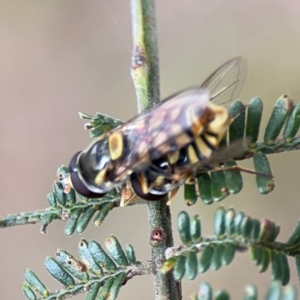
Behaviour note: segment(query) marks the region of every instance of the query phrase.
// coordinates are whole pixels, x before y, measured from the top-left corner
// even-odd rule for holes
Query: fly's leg
[[[170,192],[169,197],[169,199],[167,203],[168,206],[170,206],[174,199],[179,189],[179,187],[178,187],[174,189]]]
[[[137,197],[138,197],[135,193],[132,197],[127,200],[126,199],[126,203],[124,200],[122,204],[122,198],[121,200],[120,207],[124,207],[132,203]]]
[[[235,166],[225,167],[215,167],[210,171],[221,171],[219,170],[226,171],[239,171],[251,174],[258,175],[263,177],[272,179],[273,177],[273,175],[255,171],[255,170],[250,169],[236,165]]]
[[[231,118],[231,120],[230,124],[232,124],[239,116],[245,112],[247,107],[249,106],[245,104],[244,103],[244,108],[241,109],[235,116]]]
[[[122,186],[122,190],[120,203],[120,207],[123,207],[128,205],[134,201],[137,197],[137,196],[133,191],[133,189],[130,182],[128,182]]]

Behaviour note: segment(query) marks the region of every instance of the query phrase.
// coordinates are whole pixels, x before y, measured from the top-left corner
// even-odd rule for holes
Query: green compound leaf
[[[270,118],[265,131],[264,140],[267,144],[271,145],[274,144],[275,139],[277,138],[285,122],[287,117],[291,111],[293,107],[293,103],[289,98],[287,95],[282,95],[276,102],[275,104]]]
[[[79,242],[78,247],[78,252],[81,259],[91,273],[97,276],[103,276],[103,271],[99,264],[96,262],[91,253],[88,246],[88,242],[85,240],[83,239]]]
[[[196,252],[190,251],[189,251],[187,255],[185,265],[186,272],[186,276],[189,280],[193,280],[197,275],[198,271],[197,265],[198,267],[197,260],[197,256]]]
[[[65,226],[64,233],[68,236],[70,236],[74,233],[76,229],[77,223],[83,211],[83,208],[82,208],[78,207],[80,208],[76,208],[71,211],[71,215],[70,217],[67,221]]]
[[[255,170],[256,172],[261,173],[256,175],[256,181],[257,187],[260,193],[263,194],[267,194],[274,190],[275,185],[270,166],[267,156],[263,153],[258,151],[254,154],[253,158]],[[265,174],[267,176],[259,175],[261,174]]]
[[[222,237],[225,233],[226,226],[225,225],[225,211],[224,207],[219,207],[216,212],[214,218],[214,230],[215,234],[218,238]]]
[[[246,135],[246,137],[250,138],[250,147],[254,146],[258,139],[259,132],[263,109],[263,104],[262,100],[258,97],[254,97],[250,102],[248,106],[247,113]]]
[[[280,280],[283,286],[285,286],[289,283],[290,279],[290,271],[287,258],[285,254],[283,252],[279,252],[278,255],[279,255],[279,259],[281,272],[281,276]]]
[[[66,235],[71,236],[75,231],[78,233],[82,233],[87,227],[95,213],[98,212],[94,220],[94,226],[100,226],[110,211],[115,205],[114,201],[109,202],[105,203],[108,199],[112,199],[113,195],[113,191],[112,193],[107,195],[101,200],[97,200],[92,202],[83,200],[82,202],[79,202],[73,207],[68,208],[67,212],[68,216],[64,231]]]
[[[243,186],[243,179],[240,171],[238,170],[225,170],[224,172],[225,176],[225,180],[227,187],[228,190],[230,194],[236,194],[240,192],[242,190]],[[224,164],[224,168],[229,168],[237,165],[235,161],[229,161]]]
[[[271,253],[272,265],[272,281],[281,280],[282,274],[280,259],[278,251],[273,250]]]
[[[257,286],[251,285],[247,285],[245,288],[244,296],[243,300],[257,300],[258,298],[258,291],[256,287]]]
[[[43,213],[41,220],[43,223],[41,230],[43,234],[48,226],[54,219],[60,219],[67,221],[64,232],[69,236],[73,234],[74,232],[81,233],[86,229],[93,216],[97,212],[94,222],[94,226],[100,226],[110,211],[120,199],[120,198],[116,190],[113,190],[100,199],[88,199],[80,195],[76,195],[75,190],[71,187],[69,177],[69,169],[65,166],[61,166],[57,171],[57,179],[53,185],[53,192],[48,194],[47,198],[50,208]]]
[[[66,198],[66,206],[71,206],[75,204],[76,202],[76,194],[74,189],[72,188],[67,192],[65,192]]]
[[[49,213],[45,213],[41,219],[42,224],[40,228],[40,233],[44,234],[46,233],[46,229],[51,222],[52,224],[52,222],[55,218],[55,216],[53,214]]]
[[[230,117],[234,119],[229,128],[229,139],[230,143],[244,138],[245,124],[245,108],[244,104],[240,101],[233,101],[231,105],[229,112]]]
[[[93,216],[96,212],[98,210],[98,206],[90,206],[80,217],[78,221],[77,220],[76,229],[77,233],[81,233],[87,228],[88,224]]]
[[[115,236],[111,235],[110,237],[105,240],[105,246],[108,252],[113,259],[118,265],[123,266],[128,266],[129,264],[128,260],[118,240]]]
[[[288,245],[298,247],[296,246],[300,245],[300,221],[298,221],[297,225],[289,239],[287,243]]]
[[[181,240],[184,245],[188,245],[191,244],[192,240],[190,232],[190,220],[189,216],[185,211],[181,211],[178,215],[177,220],[177,225],[178,231],[180,235]]]
[[[180,281],[183,277],[185,275],[186,267],[185,265],[186,261],[186,257],[182,255],[180,255],[176,260],[176,262],[174,267],[173,274],[175,280]]]
[[[197,178],[198,187],[201,199],[204,204],[212,204],[214,201],[212,197],[211,186],[211,179],[209,174],[207,173],[201,173]]]
[[[232,208],[228,208],[230,209],[226,210],[225,217],[225,227],[226,233],[230,236],[235,234],[235,210]]]
[[[229,265],[232,261],[234,258],[236,250],[236,246],[232,243],[225,243],[227,244],[223,244],[225,248],[222,257],[222,265]]]
[[[74,286],[75,282],[72,276],[52,257],[49,256],[45,259],[44,264],[45,266],[50,275],[52,276],[63,285],[68,287],[70,286]]]
[[[113,284],[115,279],[112,277],[109,278],[109,279],[105,281],[104,285],[100,288],[100,290],[98,294],[98,299],[104,300],[108,298],[109,296],[110,290]]]
[[[128,260],[130,264],[135,264],[136,262],[136,258],[134,249],[132,245],[128,244],[126,244],[125,249],[126,255]]]
[[[52,192],[48,194],[47,197],[48,202],[51,207],[57,207],[57,200],[55,194]]]
[[[256,240],[259,238],[260,228],[260,224],[259,220],[255,219],[252,219],[252,224],[251,239]]]
[[[245,217],[245,214],[243,212],[239,212],[239,213],[235,215],[234,223],[235,231],[236,234],[241,235],[242,233],[242,224]]]
[[[197,243],[201,241],[201,223],[197,214],[190,219],[190,232],[191,238],[193,243]]]
[[[296,290],[293,286],[288,286],[283,289],[279,281],[274,281],[270,286],[265,298],[259,297],[257,288],[253,285],[248,285],[245,287],[243,300],[256,300],[260,299],[273,300],[296,300],[297,298]],[[192,295],[191,299],[196,300],[209,300],[226,299],[230,299],[229,292],[222,290],[215,292],[213,297],[213,289],[209,283],[201,283],[198,291],[197,295]]]
[[[256,262],[256,266],[260,265],[262,260],[262,253],[263,251],[261,247],[256,245],[250,245],[248,248],[249,253],[251,258]]]
[[[194,205],[197,201],[197,197],[195,184],[184,184],[184,198],[187,205],[190,206]]]
[[[185,245],[175,248],[169,248],[166,255],[170,257],[167,261],[169,269],[173,268],[176,263],[176,280],[180,280],[186,274],[189,279],[194,279],[196,275],[196,268],[199,273],[204,273],[209,269],[216,270],[231,263],[237,251],[240,252],[248,251],[251,257],[259,268],[260,272],[265,272],[271,263],[272,269],[272,279],[281,281],[282,285],[288,285],[290,278],[290,272],[287,259],[287,255],[293,256],[299,252],[293,253],[299,249],[294,248],[287,244],[277,242],[276,240],[280,231],[280,227],[270,220],[264,219],[261,221],[252,218],[248,216],[243,212],[236,213],[233,208],[226,209],[220,206],[216,211],[214,221],[214,226],[215,236],[207,238],[203,237],[198,234],[193,239],[195,230],[191,225],[194,221],[200,227],[200,222],[197,215],[190,218],[186,212],[179,213],[180,221],[180,225],[184,238]],[[198,252],[200,253],[197,268],[195,266]]]
[[[95,227],[96,226],[100,226],[108,214],[110,210],[114,207],[114,203],[112,202],[108,202],[102,207],[97,215],[94,220]]]
[[[213,200],[219,202],[226,198],[229,194],[229,192],[226,184],[224,172],[221,170],[219,171],[215,171],[211,172],[211,192]]]
[[[210,268],[215,271],[217,271],[220,267],[221,269],[224,253],[225,249],[225,245],[221,244],[217,244],[213,254],[211,263]]]
[[[296,269],[297,269],[298,280],[300,283],[300,254],[299,254],[295,256]]]
[[[215,248],[213,245],[209,244],[203,250],[198,263],[198,269],[199,273],[203,273],[207,271],[210,267],[212,262],[212,259],[214,254]]]
[[[81,261],[77,260],[71,255],[67,252],[59,249],[56,253],[56,258],[57,262],[61,264],[61,266],[65,269],[74,277],[83,282],[87,282],[89,279],[89,275],[86,267]]]
[[[88,247],[90,252],[95,260],[101,267],[105,268],[109,271],[115,271],[117,268],[116,264],[114,262],[110,257],[96,241],[93,240],[88,243]]]
[[[275,241],[275,240],[280,232],[280,227],[278,226],[273,222],[267,219],[263,219],[261,222],[260,226],[260,230],[258,240],[262,241],[271,242]]]
[[[120,289],[123,284],[125,279],[126,279],[126,273],[120,273],[117,277],[112,285],[110,290],[110,294],[108,298],[109,300],[113,300],[116,299]]]
[[[32,300],[36,300],[37,298],[33,290],[27,282],[24,282],[22,288],[22,290],[27,299]]]
[[[79,113],[79,117],[82,119],[89,120],[89,122],[84,125],[85,130],[90,130],[90,137],[93,138],[97,137],[101,135],[106,132],[115,128],[123,123],[122,121],[111,117],[112,116],[104,115],[106,114],[97,113],[93,116],[87,114],[81,113]]]
[[[297,299],[297,295],[296,288],[292,286],[288,286],[284,288],[283,292],[283,296],[282,300],[295,300]]]
[[[49,295],[49,291],[46,287],[40,280],[32,270],[28,269],[26,269],[24,276],[26,281],[28,285],[27,286],[31,287],[31,289],[39,293],[41,296],[46,297]]]
[[[27,269],[25,273],[25,281],[22,288],[25,296],[30,300],[41,299],[36,297],[36,293],[38,293],[47,300],[62,299],[76,295],[83,292],[87,292],[86,300],[109,299],[115,299],[126,278],[126,272],[137,272],[137,270],[152,267],[148,262],[142,263],[136,262],[133,246],[127,245],[126,249],[128,254],[131,258],[132,265],[128,266],[125,271],[116,265],[108,254],[106,254],[98,243],[94,241],[88,242],[83,239],[79,242],[78,251],[81,260],[76,259],[70,254],[63,250],[57,250],[56,255],[56,260],[52,257],[47,257],[44,264],[49,274],[63,285],[62,289],[56,291],[50,294],[49,290],[45,286],[31,270]],[[102,270],[101,266],[105,267],[105,271]]]
[[[200,300],[212,300],[213,298],[213,292],[211,286],[209,285],[210,284],[205,282],[200,284],[198,292],[198,296],[197,299]]]
[[[297,103],[293,108],[289,116],[285,126],[283,136],[286,141],[289,142],[294,138],[297,133],[299,129],[300,123],[300,103]]]
[[[261,248],[261,261],[259,265],[260,267],[260,272],[262,273],[266,271],[268,267],[270,262],[271,262],[271,254],[268,249],[264,248]]]
[[[165,274],[174,269],[176,262],[177,262],[177,258],[173,257],[172,257],[168,259],[164,262],[161,272],[162,271],[163,274]],[[174,278],[176,279],[175,276]]]
[[[63,190],[63,188],[60,182],[54,182],[53,187],[53,191],[56,197],[57,203],[60,203],[58,204],[64,207],[66,204],[66,196]]]
[[[211,270],[216,271],[220,269],[222,265],[223,255],[225,250],[225,246],[223,244],[219,244],[218,246],[217,244],[213,254],[210,266]]]
[[[88,289],[88,292],[85,298],[85,300],[95,300],[99,291],[101,284],[98,282],[93,283]]]
[[[230,298],[228,292],[224,290],[220,290],[222,291],[217,291],[215,294],[214,299],[217,300],[229,300]]]
[[[268,300],[280,300],[282,297],[282,291],[281,284],[277,281],[276,283],[276,281],[272,283],[268,291],[267,295],[265,299]]]
[[[252,230],[252,220],[249,216],[245,216],[242,222],[240,227],[241,233],[244,238],[249,238]]]

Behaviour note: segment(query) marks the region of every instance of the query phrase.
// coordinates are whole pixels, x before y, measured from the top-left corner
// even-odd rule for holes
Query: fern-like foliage
[[[86,292],[85,300],[104,299],[116,299],[120,288],[129,279],[138,274],[140,269],[151,271],[153,266],[150,262],[140,263],[136,261],[135,252],[132,245],[127,244],[124,251],[116,236],[110,236],[105,240],[104,244],[106,252],[99,243],[93,240],[89,242],[83,239],[79,242],[78,249],[79,260],[74,258],[71,254],[63,250],[57,250],[55,258],[49,256],[45,259],[44,264],[49,274],[64,286],[59,290],[51,293],[44,283],[38,277],[33,271],[27,269],[25,273],[25,281],[23,285],[23,291],[27,298],[31,300],[36,299],[64,299],[76,294]],[[42,298],[37,298],[38,293]]]
[[[199,272],[205,272],[209,269],[216,270],[231,263],[236,252],[248,251],[261,272],[265,272],[270,264],[272,268],[272,280],[276,280],[287,286],[290,278],[287,256],[295,256],[298,273],[300,275],[300,225],[298,225],[287,243],[280,243],[276,241],[280,228],[269,220],[256,220],[241,212],[237,213],[231,208],[227,210],[221,207],[216,211],[214,227],[216,236],[207,238],[201,237],[201,223],[197,216],[191,218],[184,212],[180,213],[178,219],[178,227],[183,245],[168,249],[166,253],[167,260],[163,267],[163,273],[172,270],[176,280],[181,280],[184,275],[191,280],[195,279]],[[222,169],[209,172],[201,172],[195,181],[196,184],[185,185],[185,200],[188,205],[194,204],[200,196],[205,205],[222,200],[230,194],[237,194],[243,187],[242,175],[236,161],[243,159],[253,158],[257,185],[259,192],[265,195],[274,189],[274,183],[267,154],[299,149],[300,138],[295,136],[299,128],[300,104],[294,105],[285,94],[277,100],[265,131],[263,142],[257,142],[263,105],[261,99],[256,97],[246,106],[239,101],[234,102],[230,109],[231,116],[236,116],[228,131],[227,137],[222,144],[231,147],[237,140],[245,139],[250,142],[248,148],[242,157],[235,157],[230,161],[225,162]],[[82,292],[88,292],[86,299],[115,299],[121,285],[129,278],[136,274],[155,273],[152,262],[136,263],[132,246],[126,246],[126,252],[117,250],[117,256],[107,248],[108,256],[96,241],[87,242],[82,239],[78,251],[80,259],[76,260],[73,256],[62,250],[58,251],[55,258],[47,256],[45,263],[48,272],[65,287],[52,294],[31,270],[26,270],[23,290],[28,299],[38,299],[36,293],[47,299],[61,299]],[[29,224],[42,222],[41,232],[45,233],[47,227],[53,220],[62,220],[66,222],[64,231],[66,235],[83,232],[91,221],[96,226],[100,226],[111,210],[119,206],[122,191],[115,189],[100,199],[88,199],[78,195],[70,185],[68,168],[62,165],[57,172],[57,178],[53,185],[53,191],[47,195],[49,207],[41,210],[13,215],[0,218],[0,227]],[[98,114],[91,116],[80,114],[82,118],[89,121],[84,127],[90,130],[91,137],[95,137],[123,123],[106,115]],[[122,249],[115,238],[111,238],[112,249]],[[145,200],[137,199],[132,205],[145,203]],[[283,128],[283,139],[277,140]]]
[[[248,149],[242,157],[235,157],[230,161],[225,162],[221,170],[209,172],[201,172],[193,184],[184,184],[184,197],[187,205],[193,205],[199,197],[206,204],[211,204],[216,201],[221,201],[231,194],[236,194],[242,190],[243,184],[243,179],[239,168],[235,168],[238,160],[253,158],[254,168],[258,190],[261,194],[267,194],[274,189],[274,182],[267,154],[298,149],[300,144],[300,137],[296,137],[300,124],[300,103],[294,105],[287,95],[283,95],[276,101],[265,131],[263,142],[257,142],[258,138],[263,109],[263,101],[258,97],[253,98],[247,106],[239,101],[233,102],[230,108],[230,114],[234,119],[228,130],[227,136],[222,143],[223,146],[231,146],[235,141],[246,138],[249,143]],[[47,227],[53,220],[66,220],[65,235],[71,235],[75,232],[82,233],[93,219],[94,226],[100,226],[111,209],[119,206],[121,195],[120,189],[115,189],[100,199],[88,199],[77,194],[70,185],[68,180],[69,172],[67,167],[61,166],[57,172],[57,178],[53,185],[53,191],[46,196],[50,207],[36,211],[0,217],[0,227],[30,224],[42,222],[41,232],[45,233]],[[122,121],[98,112],[93,116],[80,113],[81,118],[88,121],[83,127],[90,132],[90,136],[94,138],[122,124]],[[143,199],[137,198],[131,205],[146,203]],[[127,192],[131,195],[133,191],[129,188]],[[282,138],[279,137],[282,130]]]
[[[165,273],[173,269],[173,275],[176,280],[180,280],[185,276],[190,280],[195,279],[198,273],[204,273],[210,269],[216,271],[222,267],[230,264],[234,258],[236,252],[243,252],[248,251],[261,273],[266,271],[271,264],[272,269],[272,281],[280,281],[283,286],[288,285],[290,278],[290,271],[287,259],[287,255],[296,257],[296,264],[299,269],[299,261],[300,227],[299,223],[287,243],[276,242],[276,239],[280,231],[280,227],[270,220],[264,219],[260,221],[249,216],[242,212],[236,213],[233,208],[226,209],[221,207],[216,210],[214,221],[214,228],[215,236],[206,238],[201,236],[201,224],[197,215],[190,218],[188,214],[184,211],[179,213],[177,223],[180,236],[183,245],[167,249],[166,256],[168,258],[163,267]],[[202,254],[198,258],[198,253]]]
[[[266,296],[264,299],[267,300],[296,300],[297,298],[296,290],[293,286],[288,286],[283,289],[279,281],[274,281],[270,286]],[[197,295],[193,295],[190,300],[229,300],[231,295],[225,290],[219,290],[214,293],[212,288],[209,284],[205,282],[200,284],[199,289]],[[243,300],[257,300],[263,298],[258,298],[258,292],[256,287],[252,285],[249,285],[245,287]]]
[[[227,135],[222,144],[228,146],[238,140],[246,138],[249,142],[249,148],[242,157],[234,157],[235,160],[253,158],[254,170],[257,173],[256,180],[258,191],[262,194],[269,194],[275,187],[269,162],[266,154],[276,153],[288,150],[299,148],[300,139],[295,137],[299,129],[300,103],[294,105],[287,95],[282,95],[276,102],[265,130],[263,143],[258,142],[258,138],[260,130],[260,126],[263,110],[263,103],[260,97],[253,98],[248,105],[244,105],[241,101],[234,101],[231,106],[229,111],[231,116],[234,120],[228,130]],[[231,194],[237,194],[243,189],[243,181],[241,173],[238,169],[232,171],[225,171],[237,165],[233,159],[224,164],[224,170],[200,173],[195,182],[195,184],[185,185],[185,200],[188,205],[193,205],[199,197],[206,204],[211,204],[216,201],[221,201]],[[279,139],[282,130],[283,130],[282,139]],[[268,176],[261,176],[260,174],[270,175]]]

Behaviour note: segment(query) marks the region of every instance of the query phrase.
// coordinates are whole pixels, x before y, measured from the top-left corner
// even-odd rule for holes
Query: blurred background
[[[130,66],[132,42],[129,0],[91,0],[87,1],[77,0],[0,0],[0,7],[0,139],[1,143],[0,152],[1,167],[0,178],[0,215],[47,207],[46,194],[51,192],[57,169],[61,164],[68,164],[72,155],[89,143],[88,133],[83,131],[83,121],[78,118],[77,112],[92,114],[98,111],[126,121],[136,114],[135,94],[130,75]],[[296,103],[300,98],[300,2],[295,0],[208,1],[200,0],[159,0],[157,4],[157,24],[159,39],[160,74],[162,98],[183,88],[201,83],[215,68],[236,55],[244,55],[249,59],[248,76],[239,100],[248,103],[253,96],[260,95],[264,101],[264,127],[274,103],[281,94],[288,93]],[[63,232],[64,222],[52,223],[44,236],[39,233],[40,224],[15,227],[0,231],[1,244],[0,299],[23,299],[21,288],[25,268],[30,267],[54,290],[60,286],[44,271],[43,262],[47,255],[54,255],[58,247],[76,255],[78,242],[81,238],[98,240],[103,246],[104,239],[111,234],[116,235],[123,244],[130,243],[135,246],[137,258],[143,260],[150,258],[146,207],[137,206],[113,210],[100,228],[89,227],[81,236],[66,237]],[[233,205],[237,211],[243,210],[251,216],[259,219],[266,217],[281,225],[279,240],[286,241],[299,220],[299,152],[277,154],[269,157],[276,180],[276,190],[267,196],[260,195],[256,189],[254,176],[244,174],[244,189],[240,194],[226,198],[224,202],[206,206],[200,201],[192,207],[184,206],[182,190],[171,208],[175,225],[178,212],[184,209],[191,214],[199,214],[202,221],[203,233],[208,235],[213,233],[212,218],[217,207],[222,204],[227,208]],[[184,279],[183,291],[185,300],[196,291],[200,282],[209,281],[215,289],[226,287],[234,299],[240,299],[246,283],[258,284],[261,299],[264,295],[270,282],[270,270],[261,275],[247,253],[237,255],[233,263],[217,272],[210,271],[197,277],[192,283]],[[120,292],[119,299],[154,299],[152,276],[134,277]],[[291,268],[291,283],[298,285],[293,258],[290,262]],[[180,242],[175,232],[175,243]],[[75,299],[85,299],[82,294]],[[251,168],[251,161],[245,165]]]

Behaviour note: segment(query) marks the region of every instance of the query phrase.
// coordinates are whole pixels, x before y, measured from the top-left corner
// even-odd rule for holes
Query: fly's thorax
[[[120,159],[123,155],[125,151],[124,137],[123,136],[120,132],[113,132],[108,138],[108,147],[110,158],[114,161]]]
[[[207,122],[205,128],[205,138],[207,138],[212,145],[214,145],[217,149],[219,144],[225,135],[227,131],[228,127],[231,123],[231,118],[229,117],[229,113],[227,109],[225,107],[221,106],[215,105],[212,103],[208,103],[207,110],[210,116],[210,118]]]

